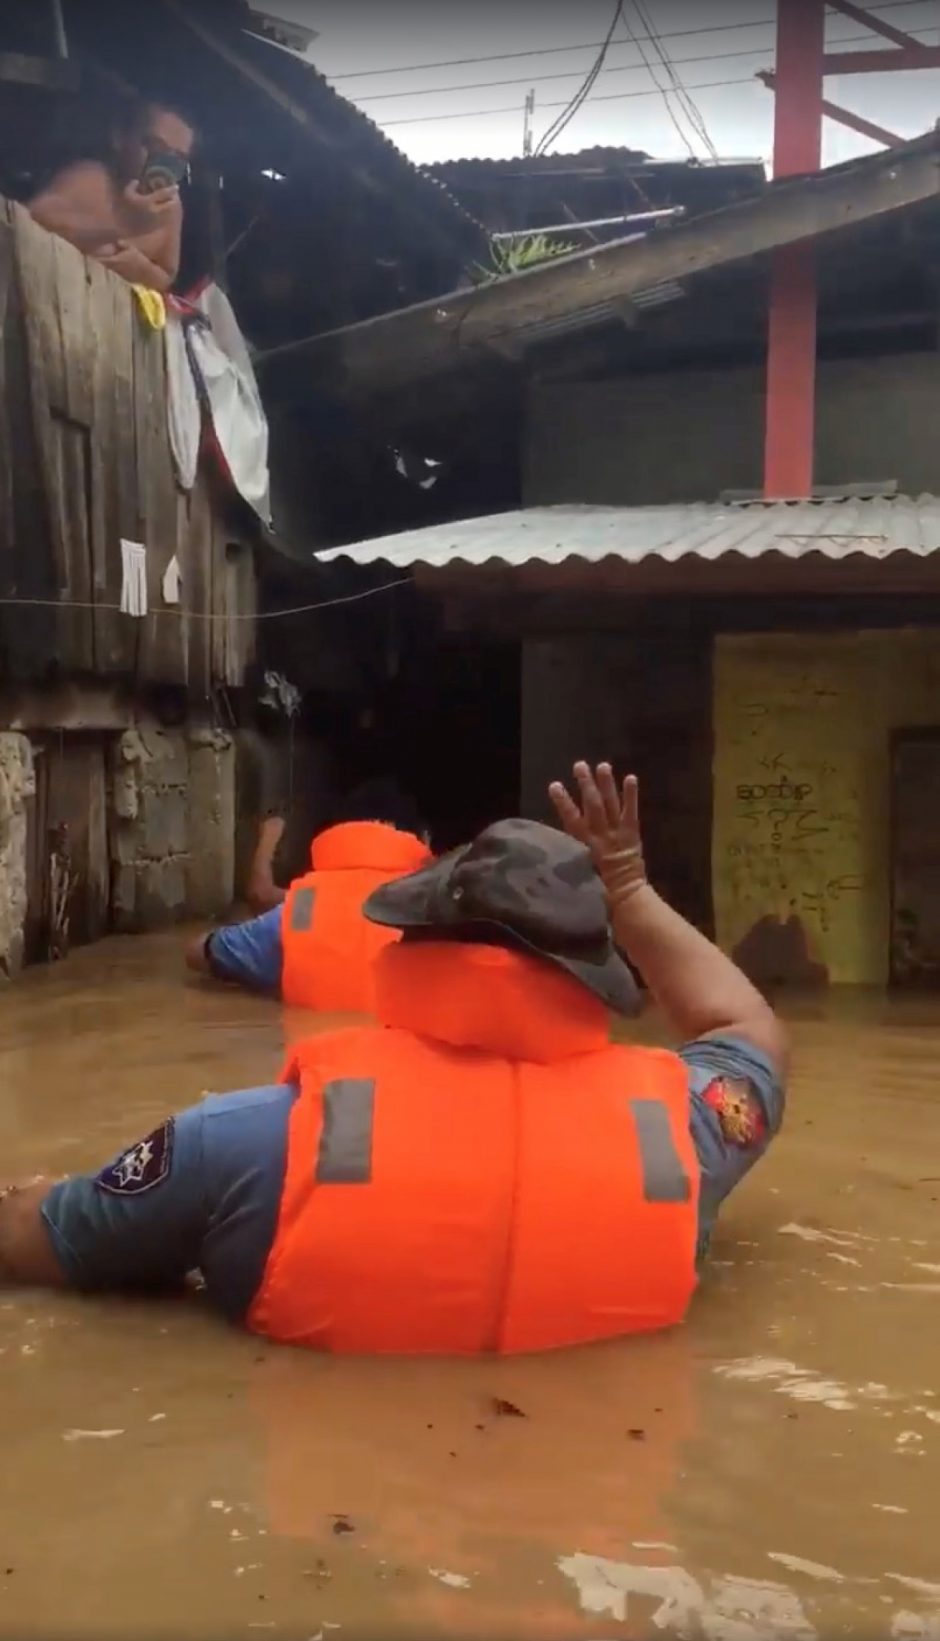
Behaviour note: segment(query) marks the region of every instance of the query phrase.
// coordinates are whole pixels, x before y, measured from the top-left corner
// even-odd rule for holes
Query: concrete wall
[[[112,916],[115,929],[129,931],[170,924],[188,916],[208,916],[226,909],[233,899],[235,836],[235,761],[232,737],[215,730],[171,730],[140,726],[116,738],[111,759],[110,848],[112,864]]]
[[[27,800],[34,792],[34,774],[30,743],[24,736],[14,733],[0,733],[0,977],[12,978],[23,962],[24,933],[27,905]]]
[[[530,393],[526,427],[523,484],[524,505],[576,502],[615,505],[644,505],[714,500],[722,489],[756,489],[761,483],[764,412],[764,376],[760,369],[644,375],[598,383],[535,384]],[[940,490],[940,452],[935,431],[940,424],[940,360],[930,353],[820,363],[817,396],[817,484],[896,480],[905,493]]]
[[[210,917],[229,908],[234,897],[236,822],[236,758],[233,738],[216,729],[193,730],[189,736],[189,775],[186,816],[187,824],[186,911],[190,917]]]
[[[716,638],[714,658],[714,735],[713,892],[718,939],[757,977],[773,979],[775,966],[805,981],[883,984],[888,980],[890,891],[890,733],[895,728],[940,725],[940,631],[920,629],[857,633],[727,635]]]

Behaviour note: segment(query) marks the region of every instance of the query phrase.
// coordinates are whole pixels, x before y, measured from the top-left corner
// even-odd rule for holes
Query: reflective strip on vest
[[[373,1079],[344,1078],[330,1081],[323,1090],[323,1120],[317,1158],[315,1178],[318,1184],[368,1184],[371,1180],[375,1083]]]
[[[630,1104],[638,1139],[643,1172],[644,1198],[648,1203],[675,1204],[687,1203],[691,1196],[691,1183],[685,1172],[674,1142],[667,1106],[659,1100],[632,1099]]]
[[[296,890],[292,899],[290,919],[290,927],[293,932],[300,933],[308,933],[312,926],[315,906],[316,892],[312,887],[304,887]]]

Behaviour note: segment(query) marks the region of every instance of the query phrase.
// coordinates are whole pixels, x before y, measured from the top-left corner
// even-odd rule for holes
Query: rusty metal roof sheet
[[[534,561],[557,565],[571,558],[594,563],[613,558],[635,564],[652,557],[672,563],[691,556],[711,562],[731,553],[752,560],[773,553],[795,561],[814,553],[836,561],[858,553],[876,561],[901,552],[922,558],[940,550],[940,498],[925,495],[766,503],[744,502],[635,507],[572,505],[535,508],[427,527],[321,551],[315,556],[323,562],[344,558],[361,565],[383,562],[403,568],[419,565],[441,568],[458,563],[481,565],[496,561],[515,567]]]

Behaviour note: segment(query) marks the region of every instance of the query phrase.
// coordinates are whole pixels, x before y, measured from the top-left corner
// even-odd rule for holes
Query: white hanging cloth
[[[268,425],[248,348],[226,294],[214,283],[207,284],[187,305],[171,304],[166,333],[169,434],[180,483],[187,490],[192,488],[197,470],[203,409],[211,423],[219,453],[235,489],[267,525],[271,522]]]
[[[144,545],[121,538],[122,580],[120,606],[121,612],[137,618],[146,617],[148,610],[146,550]]]

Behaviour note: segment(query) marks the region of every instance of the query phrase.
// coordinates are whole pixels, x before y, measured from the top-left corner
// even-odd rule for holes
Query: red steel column
[[[775,252],[772,268],[767,362],[764,491],[766,498],[803,498],[812,494],[814,464],[816,345],[816,287],[814,246],[810,241]],[[818,171],[821,164],[822,103],[825,21],[824,0],[778,0],[775,115],[773,168],[775,179]]]

